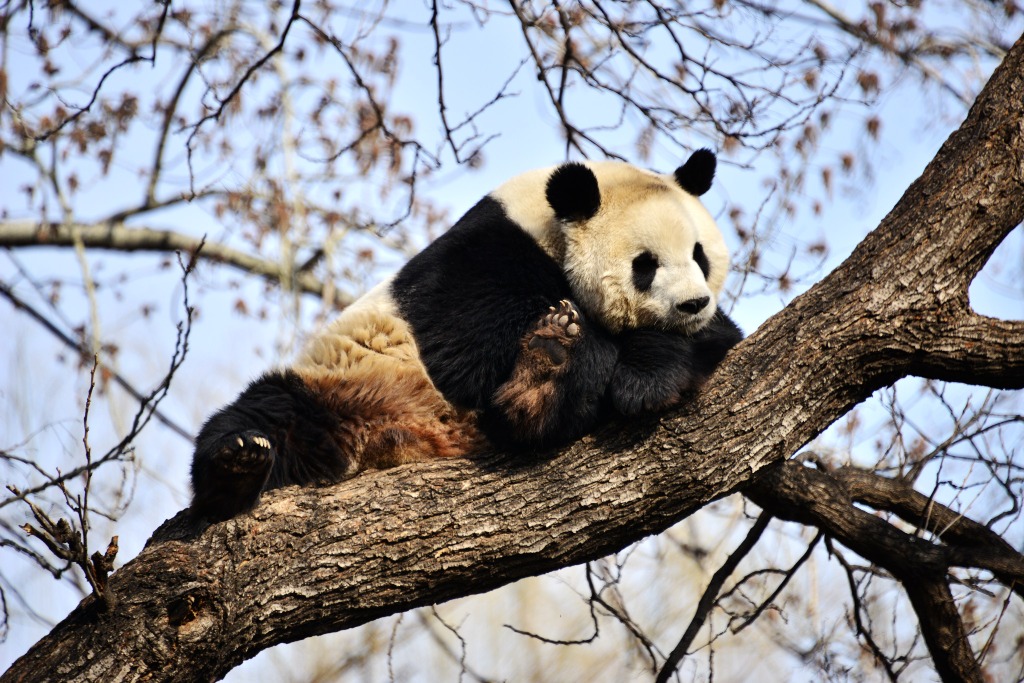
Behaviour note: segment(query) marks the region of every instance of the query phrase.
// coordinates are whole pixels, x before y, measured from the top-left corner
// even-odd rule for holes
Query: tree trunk
[[[731,352],[703,393],[690,406],[669,415],[610,427],[555,455],[527,462],[501,454],[469,460],[413,465],[364,475],[325,489],[284,489],[267,494],[254,513],[196,531],[182,513],[159,529],[145,550],[110,577],[109,591],[115,602],[105,611],[88,599],[12,667],[1,680],[186,680],[219,678],[242,661],[275,644],[356,626],[389,614],[492,589],[519,579],[604,556],[648,535],[657,534],[713,500],[741,488],[763,467],[790,455],[875,390],[907,375],[1009,388],[1024,388],[1024,323],[989,319],[970,311],[967,287],[997,246],[1024,217],[1024,42],[1018,40],[961,125],[894,209],[839,268],[780,312]]]

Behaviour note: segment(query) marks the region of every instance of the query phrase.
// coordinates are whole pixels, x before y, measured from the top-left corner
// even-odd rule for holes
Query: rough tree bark
[[[996,320],[974,314],[968,303],[968,285],[1006,235],[1024,219],[1024,40],[1018,40],[957,130],[893,210],[838,269],[771,319],[730,354],[708,387],[687,409],[637,424],[613,426],[549,458],[524,463],[500,454],[469,460],[407,466],[364,475],[322,490],[288,488],[269,494],[252,514],[203,529],[191,529],[182,514],[162,526],[142,553],[111,576],[109,590],[114,602],[105,612],[96,602],[84,602],[8,671],[2,680],[186,680],[216,678],[268,646],[354,626],[404,610],[488,590],[522,578],[601,557],[677,522],[709,502],[741,488],[765,467],[790,455],[875,390],[907,375],[1007,388],[1024,388],[1024,322]],[[801,513],[767,482],[772,513],[798,518]]]

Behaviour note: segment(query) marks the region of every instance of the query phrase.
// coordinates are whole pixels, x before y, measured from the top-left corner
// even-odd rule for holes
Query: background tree
[[[43,662],[53,642],[83,648],[75,627],[105,604],[104,629],[88,628],[105,657],[166,674],[217,675],[268,646],[483,590],[559,567],[586,564],[495,593],[369,624],[319,655],[323,674],[433,678],[440,668],[477,679],[672,675],[741,680],[753,666],[833,680],[1022,678],[1021,393],[1021,325],[970,314],[966,288],[1000,241],[1007,240],[972,289],[972,307],[1005,319],[1024,313],[1021,230],[1022,206],[1020,47],[1005,57],[1024,25],[1016,3],[868,4],[714,2],[682,10],[673,3],[427,3],[416,8],[295,2],[156,3],[144,8],[12,1],[3,6],[2,200],[0,293],[7,299],[9,364],[2,371],[4,480],[16,488],[0,502],[5,667],[87,593],[105,596],[71,618],[35,651]],[[114,556],[133,558],[158,522],[182,507],[190,437],[204,416],[235,395],[247,376],[291,352],[304,334],[429,240],[480,195],[513,172],[566,157],[612,156],[669,169],[691,148],[717,147],[725,166],[711,203],[735,250],[734,313],[749,331],[780,309],[735,355],[697,406],[660,424],[620,426],[548,463],[422,466],[362,477],[327,491],[287,491],[269,498],[253,517],[153,547],[107,580]],[[920,128],[937,138],[958,125],[987,76],[1004,56],[1008,64],[941,155],[880,227],[861,243],[874,195],[891,197],[894,164],[918,170]],[[703,507],[812,439],[812,448],[737,495]],[[162,621],[152,641],[139,641],[139,614],[158,604]],[[38,597],[42,568],[67,587],[51,605]],[[852,254],[807,296],[793,299]],[[317,555],[295,540],[322,541]],[[171,524],[164,538],[192,534]]]

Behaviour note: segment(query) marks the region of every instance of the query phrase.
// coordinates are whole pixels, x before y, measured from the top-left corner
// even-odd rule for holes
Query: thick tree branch
[[[906,483],[851,468],[843,468],[830,473],[790,460],[773,467],[743,491],[757,504],[781,518],[818,527],[867,559],[885,568],[901,579],[929,574],[944,576],[950,567],[957,566],[990,570],[1010,588],[1024,581],[1024,557],[992,531],[915,491]],[[881,518],[857,508],[854,502],[861,502],[881,510],[891,510],[902,518],[922,526],[943,539],[944,545],[901,531]]]
[[[1007,232],[1024,218],[1024,140],[1024,41],[1017,41],[964,122],[893,211],[838,269],[771,319],[730,353],[704,392],[678,413],[608,428],[545,460],[531,461],[505,456],[398,467],[320,489],[284,489],[269,493],[253,513],[200,530],[191,528],[183,514],[164,527],[142,553],[111,576],[108,589],[120,602],[104,613],[93,603],[83,604],[11,668],[3,680],[53,679],[214,679],[268,646],[360,624],[401,611],[491,589],[523,577],[595,559],[665,529],[712,500],[740,488],[765,467],[788,456],[880,386],[912,371],[916,338],[927,331],[941,336],[943,322],[925,320],[953,300],[962,303],[967,317],[966,284]],[[849,505],[835,507],[857,525],[849,542],[855,552],[873,553],[869,538],[890,526],[880,519],[848,515]],[[894,571],[945,572],[940,550],[923,539],[908,541],[925,564],[889,563]],[[952,633],[953,647],[968,647],[961,634]],[[901,332],[908,321],[919,321],[910,334]]]
[[[983,683],[986,679],[972,650],[960,615],[945,577],[925,575],[902,580],[903,587],[917,616],[921,631],[932,658],[936,671],[944,683]]]
[[[852,501],[864,504],[875,509],[892,512],[901,519],[931,534],[949,545],[949,563],[954,566],[983,568],[992,571],[999,581],[1024,599],[1024,557],[991,529],[937,502],[933,499],[915,490],[911,484],[902,480],[883,477],[853,467],[841,467],[830,474],[848,490]]]
[[[1024,321],[1010,321],[973,314],[966,315],[960,314],[955,319],[939,321],[949,325],[942,335],[924,336],[920,339],[921,354],[914,361],[913,374],[926,378],[1006,389],[1024,389]]]
[[[892,512],[905,521],[937,537],[964,547],[987,547],[1015,554],[1013,547],[992,530],[937,502],[932,498],[917,491],[908,483],[899,479],[887,478],[854,467],[841,467],[830,473],[847,488],[853,501],[865,504],[875,509]]]

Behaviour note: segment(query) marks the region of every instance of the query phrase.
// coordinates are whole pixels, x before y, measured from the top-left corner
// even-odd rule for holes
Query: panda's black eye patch
[[[653,283],[657,269],[659,265],[657,257],[649,251],[645,251],[634,258],[632,264],[633,276],[633,283],[636,290],[643,292],[649,290]]]
[[[709,278],[710,270],[710,263],[704,251],[701,243],[697,242],[694,247],[693,252],[693,260],[697,263],[703,274],[705,279]]]

